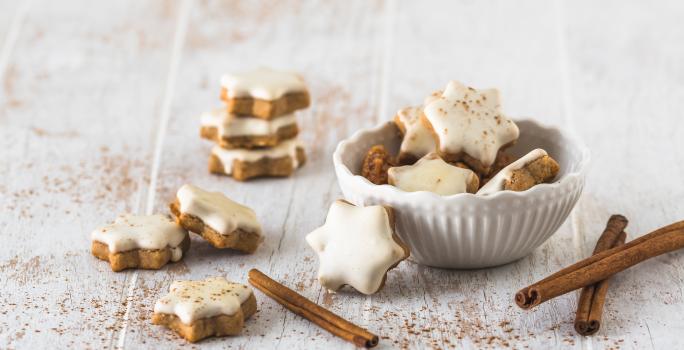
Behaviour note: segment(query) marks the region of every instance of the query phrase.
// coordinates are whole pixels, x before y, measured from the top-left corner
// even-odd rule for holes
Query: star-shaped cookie
[[[170,261],[175,262],[181,260],[189,248],[190,242],[188,232],[167,216],[159,214],[153,215],[136,215],[126,214],[116,218],[114,222],[98,228],[92,232],[91,237],[92,243],[91,247],[93,255],[99,259],[109,261],[112,271],[120,271],[128,268],[159,269]]]
[[[319,256],[319,264],[318,278],[321,285],[331,291],[336,291],[344,285],[349,285],[360,292],[368,295],[377,292],[383,285],[386,278],[387,271],[409,256],[409,249],[399,238],[395,233],[393,212],[391,208],[380,206],[357,207],[343,200],[337,200],[332,205],[328,213],[325,224],[307,235],[306,239],[309,244]]]
[[[204,280],[174,281],[169,288],[169,293],[158,300],[154,307],[153,324],[163,325],[176,331],[183,337],[192,342],[211,336],[234,335],[239,334],[246,319],[256,312],[256,300],[252,291],[248,286],[231,282],[222,277],[213,277]]]
[[[258,246],[263,240],[262,229],[253,210],[230,199],[221,193],[206,191],[194,185],[186,184],[178,190],[176,200],[170,204],[170,210],[176,217],[179,224],[188,230],[199,234],[217,248],[231,248],[250,253],[254,252]]]
[[[500,106],[499,92],[495,89],[477,90],[452,80],[447,86],[441,96],[425,106],[422,117],[423,122],[431,129],[437,142],[440,156],[450,163],[462,160],[479,173],[484,175],[489,173],[499,150],[513,144],[519,136],[519,130],[514,122],[502,114]]]
[[[399,151],[398,158],[400,164],[410,164],[427,154],[436,150],[436,145],[431,131],[420,121],[424,106],[430,103],[442,95],[442,91],[437,91],[425,98],[423,106],[406,107],[398,111],[394,118],[395,123],[402,133],[402,140]]]
[[[264,67],[258,68],[240,73],[227,74],[222,77],[221,82],[222,86],[227,90],[227,97],[249,97],[271,101],[279,98],[288,93],[306,91],[306,86],[302,77],[296,73],[276,70]]]
[[[421,191],[429,191],[441,195],[449,195],[466,192],[473,193],[478,190],[479,180],[477,176],[473,171],[452,165],[441,159],[437,153],[429,153],[414,164],[398,167],[389,168],[388,172],[389,184],[408,192]]]

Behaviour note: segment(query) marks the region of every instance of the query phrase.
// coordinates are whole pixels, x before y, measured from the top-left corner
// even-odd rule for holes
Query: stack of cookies
[[[221,82],[221,98],[227,107],[211,111],[202,116],[201,136],[216,143],[211,152],[208,169],[213,173],[227,175],[241,181],[260,176],[289,176],[305,162],[305,152],[297,137],[299,130],[296,120],[295,112],[310,105],[310,96],[302,77],[295,73],[279,71],[266,68],[260,68],[247,72],[223,75]]]

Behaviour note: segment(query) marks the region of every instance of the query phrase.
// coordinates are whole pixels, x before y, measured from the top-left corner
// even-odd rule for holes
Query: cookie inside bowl
[[[361,176],[362,163],[366,153],[371,146],[381,144],[395,154],[400,146],[401,136],[393,122],[384,123],[374,128],[362,130],[339,144],[333,158],[339,185],[346,199],[356,205],[368,205],[381,204],[393,207],[397,214],[397,233],[411,248],[411,260],[424,265],[448,268],[479,268],[500,265],[519,259],[530,253],[550,237],[566,219],[580,195],[584,184],[584,169],[588,159],[588,153],[581,143],[568,134],[558,129],[542,125],[532,120],[515,120],[521,132],[518,142],[506,151],[517,159],[534,148],[544,148],[560,165],[561,171],[551,183],[540,184],[522,192],[504,191],[483,195],[465,193],[443,196],[427,191],[407,192],[390,185],[376,185]]]
[[[531,120],[515,120],[520,130],[520,137],[516,144],[505,150],[516,160],[536,148],[541,148],[547,151],[560,165],[560,171],[553,182],[559,181],[567,173],[578,172],[584,165],[580,161],[583,157],[582,150],[575,147],[576,142],[554,128],[545,127]],[[391,154],[396,155],[401,144],[401,134],[394,122],[389,122],[368,131],[367,137],[360,138],[353,144],[348,145],[359,151],[341,153],[341,161],[353,174],[361,176],[361,168],[365,154],[370,147],[380,144],[384,146]]]

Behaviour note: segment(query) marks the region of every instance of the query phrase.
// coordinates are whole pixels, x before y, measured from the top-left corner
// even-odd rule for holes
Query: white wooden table
[[[601,332],[592,337],[578,337],[572,329],[577,295],[572,292],[525,313],[512,303],[514,291],[588,255],[611,212],[629,216],[631,238],[684,217],[684,26],[682,1],[445,1],[441,2],[387,1],[136,1],[0,1],[0,298],[0,348],[183,348],[191,346],[169,331],[149,323],[152,306],[172,280],[222,275],[244,283],[248,268],[258,268],[315,301],[381,335],[381,347],[438,348],[572,348],[671,349],[684,347],[684,254],[680,252],[654,259],[618,275],[612,283]],[[552,238],[530,256],[506,266],[478,271],[448,271],[404,263],[390,273],[386,288],[372,297],[350,292],[326,294],[315,279],[318,263],[302,237],[323,222],[329,203],[340,196],[330,159],[336,143],[358,129],[389,119],[398,108],[416,103],[452,78],[480,87],[500,87],[509,115],[531,117],[576,131],[593,152],[586,190],[572,215]],[[218,82],[222,72],[261,65],[301,70],[312,89],[313,106],[301,114],[302,138],[308,145],[309,163],[290,179],[270,179],[241,183],[208,174],[206,165],[210,144],[198,138],[198,114],[218,104]],[[178,187],[187,182],[224,192],[255,209],[265,228],[266,242],[251,256],[215,250],[197,238],[185,260],[157,271],[111,272],[108,265],[90,255],[89,231],[123,212],[164,212]],[[260,310],[239,337],[211,339],[193,346],[204,348],[339,348],[352,346],[330,335],[257,293]]]

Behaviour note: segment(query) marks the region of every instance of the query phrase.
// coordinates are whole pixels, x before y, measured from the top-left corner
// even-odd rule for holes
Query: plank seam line
[[[152,166],[150,176],[150,180],[147,191],[147,200],[145,208],[145,214],[149,215],[153,213],[157,185],[157,181],[165,137],[170,117],[171,108],[182,51],[188,27],[188,20],[190,9],[190,0],[184,0],[181,4],[180,10],[173,39],[169,68],[166,79],[160,113],[159,125],[155,142]],[[130,322],[130,311],[131,311],[139,273],[138,271],[134,271],[131,276],[127,291],[127,299],[126,308],[122,318],[122,322],[118,339],[116,345],[116,349],[122,349],[125,344],[128,326]]]
[[[16,10],[6,36],[5,41],[0,51],[0,81],[4,80],[4,76],[5,76],[9,59],[18,39],[19,34],[24,23],[33,0],[26,0]]]

